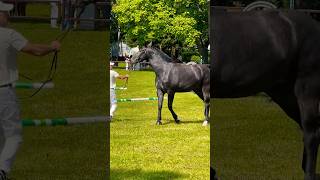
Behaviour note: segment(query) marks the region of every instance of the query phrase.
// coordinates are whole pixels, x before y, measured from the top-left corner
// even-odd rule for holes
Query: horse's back
[[[168,72],[163,76],[161,77],[157,77],[157,84],[158,88],[163,89],[168,89],[173,90],[176,92],[186,92],[193,91],[196,89],[201,89],[204,84],[206,84],[210,87],[210,69],[205,65],[199,65],[201,64],[194,65],[178,64],[174,63],[170,63],[168,67],[166,68]]]
[[[257,11],[245,13],[215,13],[211,14],[211,38],[213,57],[211,60],[212,76],[212,95],[216,97],[236,97],[247,96],[284,83],[293,82],[296,75],[299,58],[299,52],[304,39],[308,39],[305,33],[300,26],[305,24],[313,28],[312,32],[316,35],[317,28],[313,21],[301,13],[291,12],[285,13],[278,11]]]

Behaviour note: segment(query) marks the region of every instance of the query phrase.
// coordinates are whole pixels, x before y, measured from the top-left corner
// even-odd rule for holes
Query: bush
[[[191,61],[196,62],[198,64],[202,63],[201,62],[201,57],[197,55],[192,55],[191,57]]]

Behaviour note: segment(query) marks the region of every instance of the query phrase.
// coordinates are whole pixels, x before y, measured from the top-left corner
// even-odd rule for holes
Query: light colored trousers
[[[0,153],[0,169],[8,173],[11,169],[13,163],[18,149],[22,141],[22,126],[20,118],[20,110],[17,99],[14,87],[4,87],[0,89]]]
[[[116,98],[115,89],[110,88],[110,116],[113,116],[115,111],[117,107],[117,103]]]

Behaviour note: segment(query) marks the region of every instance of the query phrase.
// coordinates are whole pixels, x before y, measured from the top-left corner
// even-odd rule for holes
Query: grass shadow
[[[158,171],[146,171],[139,169],[130,170],[124,169],[111,169],[110,172],[110,179],[116,180],[119,179],[119,180],[126,179],[151,179],[149,180],[158,179],[165,179],[163,180],[171,179],[175,179],[186,178],[187,176],[188,175],[176,172],[164,170]]]
[[[162,125],[173,124],[178,124],[176,125],[183,124],[202,124],[203,122],[203,120],[192,120],[194,121],[190,120],[180,120],[179,124],[175,123],[175,121],[173,120],[166,120],[168,121],[162,122]]]
[[[160,125],[167,125],[172,124],[177,125],[182,124],[202,124],[204,120],[182,120],[178,123],[180,124],[178,124],[173,120],[162,120],[162,124]],[[120,121],[125,122],[129,122],[133,119],[125,118],[121,118],[123,119],[114,119],[110,122],[114,121],[113,122],[115,121],[122,122]],[[154,125],[156,125],[156,120],[154,120]]]
[[[174,122],[176,121],[172,120],[165,120],[167,121],[162,121],[162,125],[175,124],[178,124]]]
[[[192,120],[194,121],[190,120],[191,121],[184,120],[186,121],[180,121],[181,124],[202,124],[204,120]]]

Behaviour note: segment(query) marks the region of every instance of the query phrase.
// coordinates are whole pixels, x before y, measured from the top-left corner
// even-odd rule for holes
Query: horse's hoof
[[[174,121],[176,122],[174,123],[179,124],[180,122],[180,120],[178,119]]]
[[[208,121],[204,121],[202,125],[202,126],[206,126],[210,123]]]
[[[162,125],[162,122],[161,121],[157,121],[156,124],[157,125]]]
[[[211,178],[209,179],[218,180],[218,177],[216,176],[216,172],[211,166],[210,169],[210,176]]]

